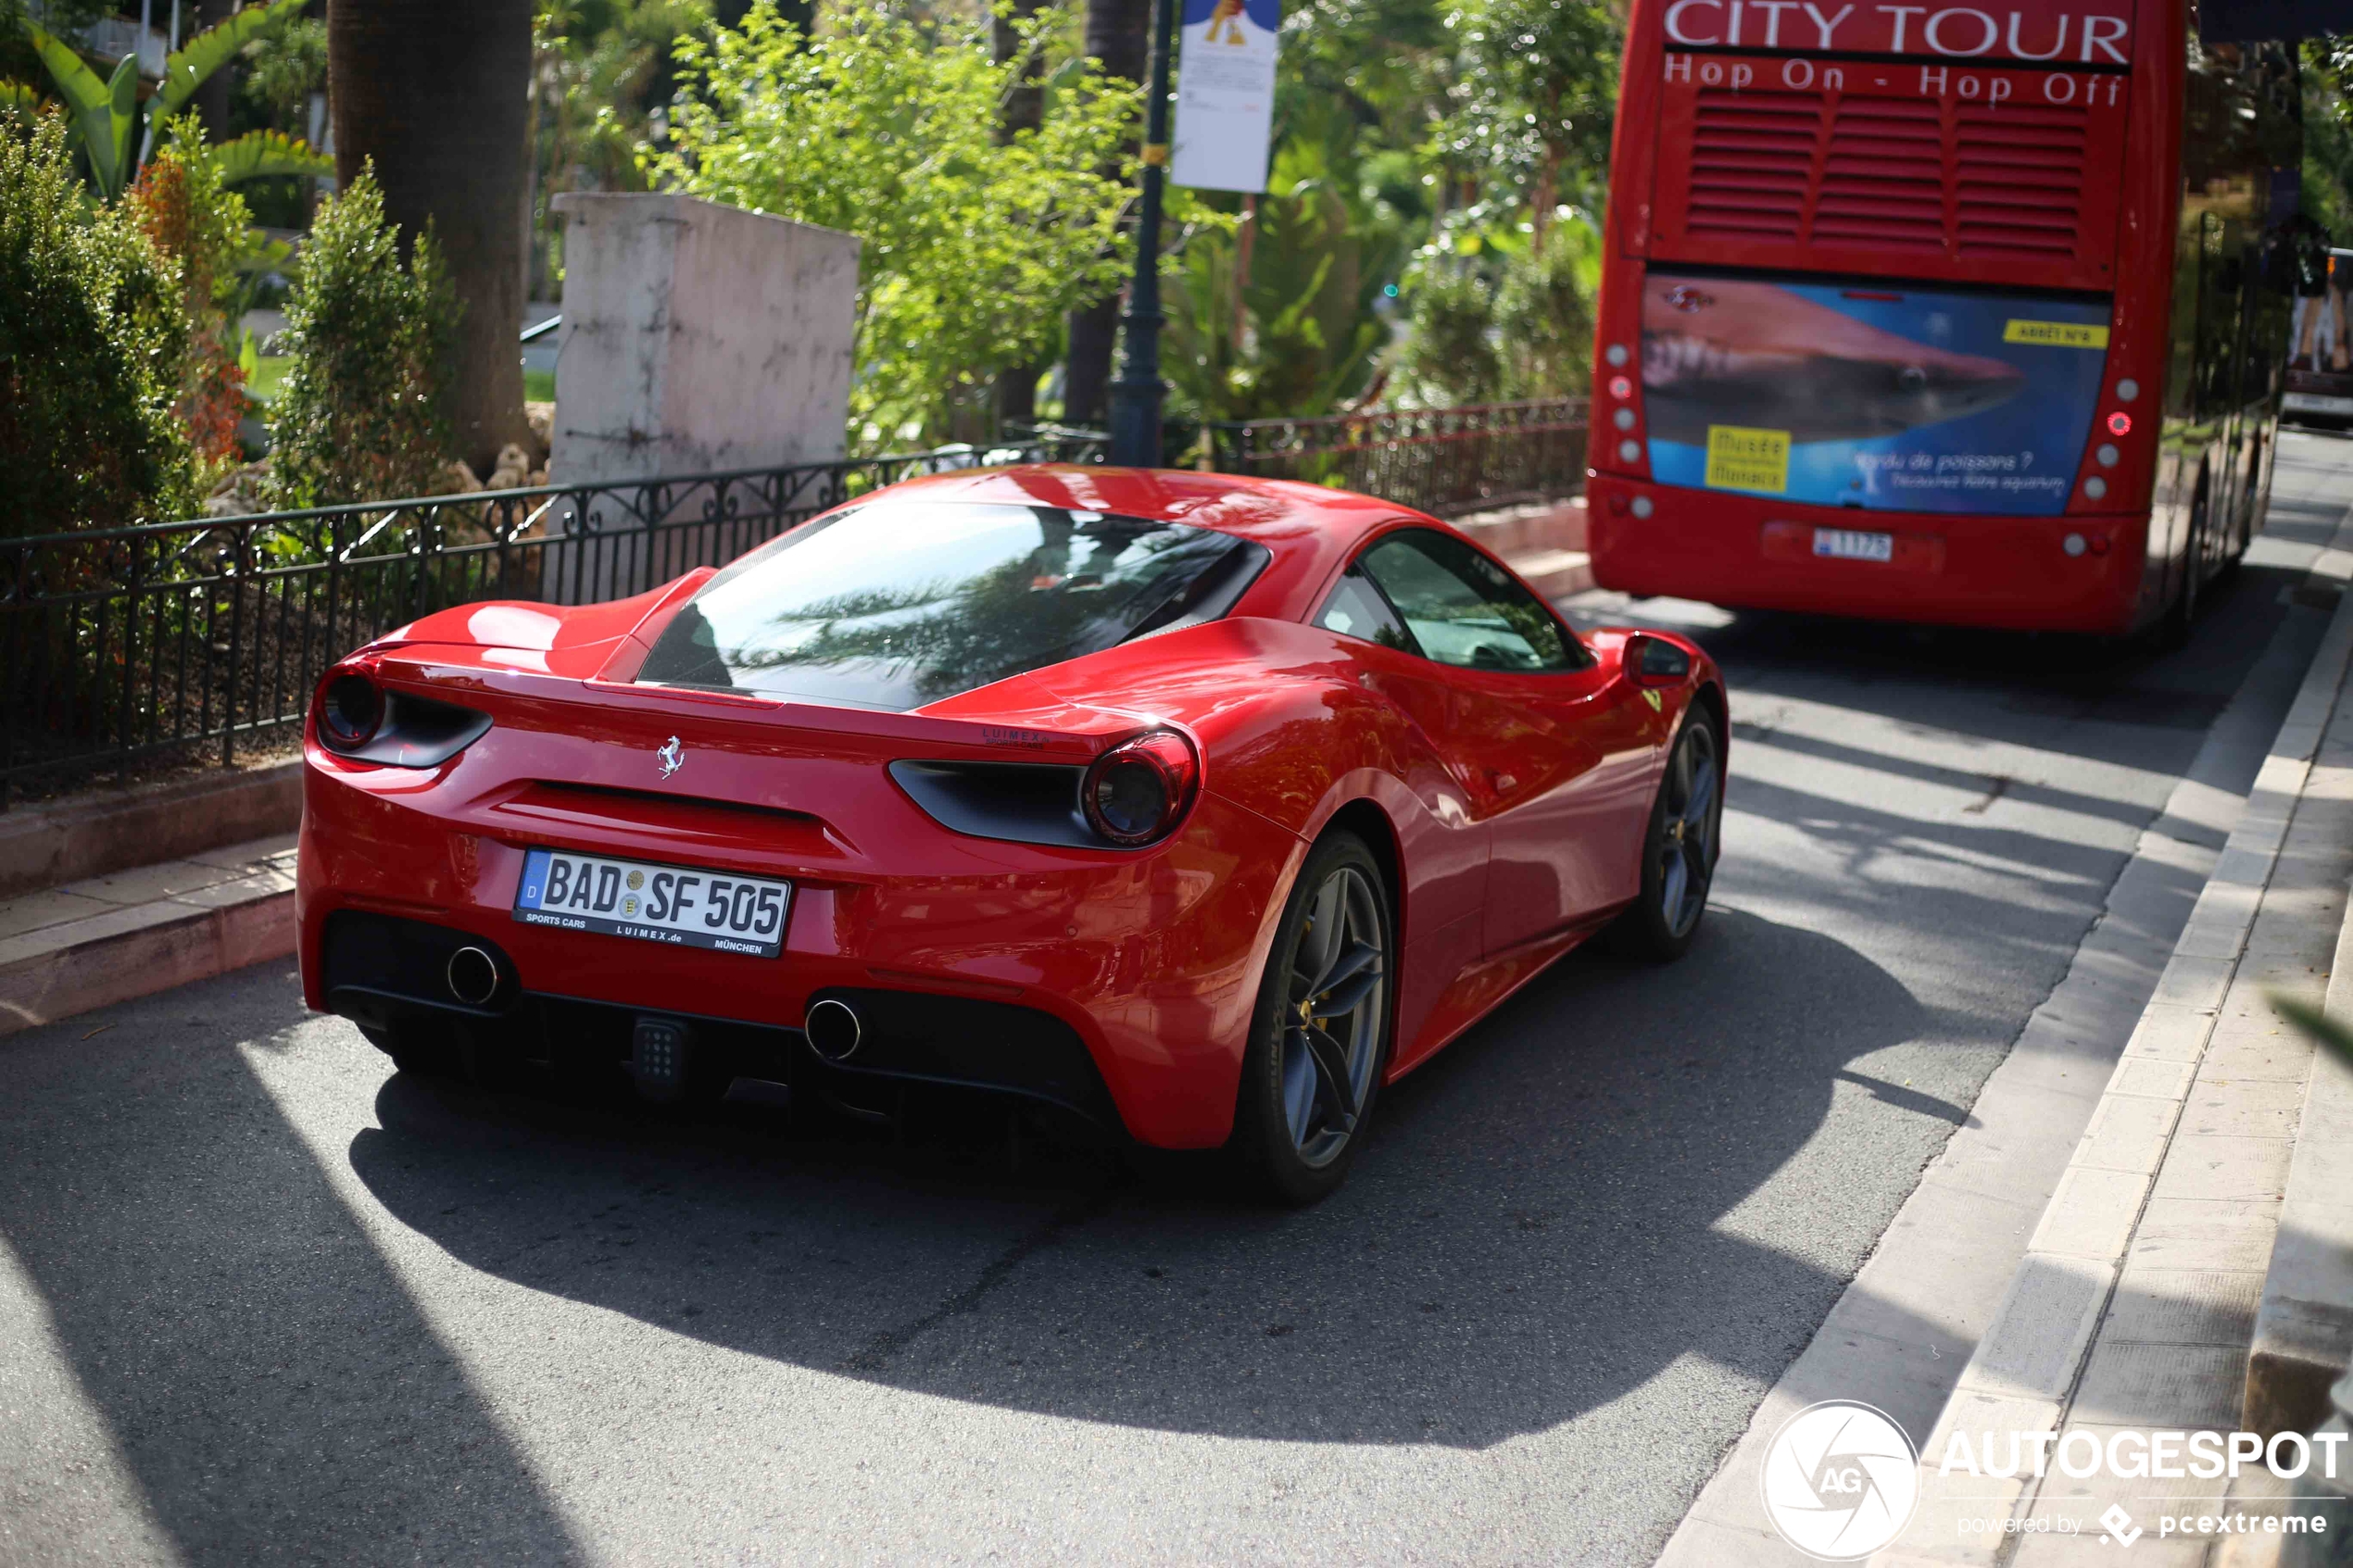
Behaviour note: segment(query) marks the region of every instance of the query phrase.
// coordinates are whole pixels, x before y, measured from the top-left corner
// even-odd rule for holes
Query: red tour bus
[[[1597,330],[1590,481],[1591,550],[1599,583],[1633,594],[1903,621],[2120,634],[2170,617],[2185,628],[2204,583],[2237,558],[2262,520],[2292,310],[2293,270],[2277,259],[2301,155],[2300,97],[2295,52],[2280,44],[2200,44],[2185,0],[2096,0],[1998,10],[1852,0],[1633,0],[1616,137]]]

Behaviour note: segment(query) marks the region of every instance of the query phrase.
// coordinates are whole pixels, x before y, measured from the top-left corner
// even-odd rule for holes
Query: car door
[[[1440,743],[1459,763],[1464,783],[1489,827],[1489,864],[1483,927],[1483,949],[1491,956],[1569,930],[1631,895],[1639,872],[1638,834],[1666,725],[1632,684],[1601,665],[1541,602],[1475,546],[1434,530],[1406,529],[1378,538],[1359,558],[1363,574],[1398,611],[1420,658],[1443,669],[1450,721]]]

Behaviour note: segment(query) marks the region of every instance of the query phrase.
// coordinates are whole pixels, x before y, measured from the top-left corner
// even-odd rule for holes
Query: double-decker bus
[[[2187,0],[2078,0],[1998,9],[1852,0],[1633,0],[1606,220],[1590,457],[1590,539],[1597,582],[1633,594],[1912,621],[2120,634],[2167,620],[2185,628],[2204,583],[2237,558],[2263,518],[2295,289],[2278,233],[2292,213],[2302,144],[2297,60],[2285,44],[2201,44]]]

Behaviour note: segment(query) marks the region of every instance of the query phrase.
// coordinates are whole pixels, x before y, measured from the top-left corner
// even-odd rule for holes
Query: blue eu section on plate
[[[529,849],[512,912],[516,920],[532,924],[771,958],[780,954],[791,892],[789,882],[704,869],[658,865],[544,848]]]

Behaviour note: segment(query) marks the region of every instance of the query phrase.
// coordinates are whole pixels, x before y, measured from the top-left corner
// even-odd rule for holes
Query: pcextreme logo
[[[1865,1558],[1894,1539],[1908,1523],[1918,1500],[1919,1478],[1917,1450],[1901,1427],[1877,1408],[1853,1401],[1831,1400],[1806,1407],[1785,1421],[1768,1448],[1759,1483],[1764,1509],[1779,1533],[1799,1551],[1822,1562],[1850,1562]]]

